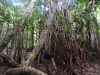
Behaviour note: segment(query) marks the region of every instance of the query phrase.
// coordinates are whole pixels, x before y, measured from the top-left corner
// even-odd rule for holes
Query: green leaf
[[[76,34],[76,39],[81,42],[82,42],[86,39],[80,34]]]

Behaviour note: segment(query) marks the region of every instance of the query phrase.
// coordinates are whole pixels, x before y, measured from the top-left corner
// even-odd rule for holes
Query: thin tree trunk
[[[27,38],[26,40],[25,38],[26,42],[25,48],[28,48],[28,37]],[[28,30],[28,25],[26,28],[26,36],[28,36]]]
[[[21,63],[22,59],[22,58],[23,52],[22,54],[23,50],[22,52],[23,48],[23,38],[22,40],[23,36],[22,38],[23,34],[21,33],[21,29],[19,28],[17,35],[18,42],[17,42],[18,54],[18,60],[17,58],[19,65]]]
[[[26,62],[26,66],[31,66],[33,61],[41,48],[42,46],[43,48],[43,44],[46,40],[45,39],[47,38],[48,30],[44,30],[41,34],[40,38],[37,42],[36,45],[33,50],[32,53],[29,58]]]
[[[16,45],[16,38],[15,35],[12,41],[12,54],[11,58],[15,60],[16,54],[17,54]]]
[[[32,50],[34,46],[34,26],[32,26],[31,37],[32,35],[31,46],[32,46],[31,49]]]

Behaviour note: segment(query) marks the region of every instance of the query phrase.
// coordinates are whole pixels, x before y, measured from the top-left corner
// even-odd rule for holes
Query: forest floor
[[[98,62],[90,62],[82,64],[79,68],[74,68],[74,70],[77,74],[78,75],[100,75],[100,63]]]
[[[74,72],[78,75],[100,75],[100,63],[96,61],[94,62],[89,62],[81,64],[79,67],[74,66]],[[39,64],[37,64],[35,63],[37,62],[33,63],[32,67],[33,67],[46,73],[48,73],[46,69],[45,65],[41,64],[43,63]],[[55,74],[51,74],[54,75],[68,75],[66,70],[60,66],[56,66],[58,67],[58,72]],[[5,75],[5,72],[11,67],[7,66],[2,66],[0,65],[0,71],[0,75]],[[28,56],[29,55],[30,55],[28,52],[27,58]],[[1,59],[0,58],[0,60],[1,60]],[[1,64],[3,63],[0,63]]]
[[[89,62],[81,64],[79,67],[76,67],[74,64],[74,72],[78,75],[100,75],[100,62],[98,61],[92,61],[94,62]],[[60,66],[56,66],[58,67],[58,73],[54,75],[68,75],[65,69]],[[47,73],[47,71],[45,65],[41,64],[37,64],[40,65],[38,67],[34,65],[36,65],[34,62],[33,67],[34,67],[46,73]],[[27,59],[29,56],[29,54],[27,54]]]
[[[100,64],[96,63],[94,63],[90,62],[92,63],[83,64],[83,66],[77,68],[76,66],[74,69],[75,73],[78,75],[100,75]],[[59,66],[58,67],[58,72],[55,74],[51,74],[54,75],[68,75],[66,71],[64,71],[64,69]],[[5,70],[6,72],[9,67],[10,66],[3,66],[1,67],[0,65],[0,75],[4,75],[5,74]],[[37,68],[37,69],[42,71],[46,73],[47,73],[46,67],[42,64],[39,64]],[[34,66],[35,64],[32,65],[36,68],[36,66]]]
[[[92,63],[94,62],[88,62],[83,64],[79,67],[74,66],[74,72],[78,75],[100,75],[100,64],[98,62]],[[68,75],[64,68],[60,67],[62,66],[56,66],[58,67],[58,71],[57,74],[52,74],[55,75]],[[47,73],[46,68],[43,64],[39,64],[39,67],[36,69],[38,69],[46,73]]]

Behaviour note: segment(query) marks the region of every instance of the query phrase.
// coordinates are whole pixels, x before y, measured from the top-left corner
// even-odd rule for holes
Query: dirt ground
[[[77,75],[100,75],[100,63],[96,61],[97,62],[89,62],[81,64],[81,66],[80,67],[76,67],[74,64],[74,71],[76,74]],[[40,65],[40,63],[38,64],[37,65],[35,61],[32,66],[33,67],[44,72],[48,74],[46,67],[46,66],[41,63]],[[57,66],[58,70],[58,72],[57,73],[53,73],[50,75],[69,75],[67,71],[65,71],[67,70],[61,67],[62,66]],[[9,65],[7,66],[8,65],[5,66],[4,64],[6,64],[8,63],[4,63],[3,62],[3,67],[2,64],[1,66],[2,62],[0,62],[0,75],[5,75],[5,72],[10,68]],[[28,58],[30,54],[28,52],[28,56],[26,53],[27,57]],[[0,60],[2,60],[1,58]],[[73,75],[75,75],[74,73]]]
[[[75,67],[75,72],[79,75],[100,75],[100,63],[98,62],[92,63],[94,62],[87,62],[89,63],[85,63],[80,66],[82,67],[76,68]]]
[[[86,63],[85,63],[80,66],[82,67],[78,67],[74,66],[74,70],[77,75],[100,75],[100,66],[99,62],[94,62],[96,63],[90,62]],[[61,66],[57,66],[58,68],[58,72],[55,74],[53,75],[68,75],[67,71],[63,68]],[[48,73],[46,71],[46,67],[41,64],[37,69],[38,69],[42,71]],[[74,74],[73,73],[73,75],[74,75]]]

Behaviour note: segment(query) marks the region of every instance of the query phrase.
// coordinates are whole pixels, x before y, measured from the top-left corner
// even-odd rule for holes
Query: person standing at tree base
[[[57,68],[53,58],[53,54],[48,50],[44,50],[42,53],[42,60],[44,65],[46,65],[49,72],[50,73],[55,72],[56,73],[57,72]]]

